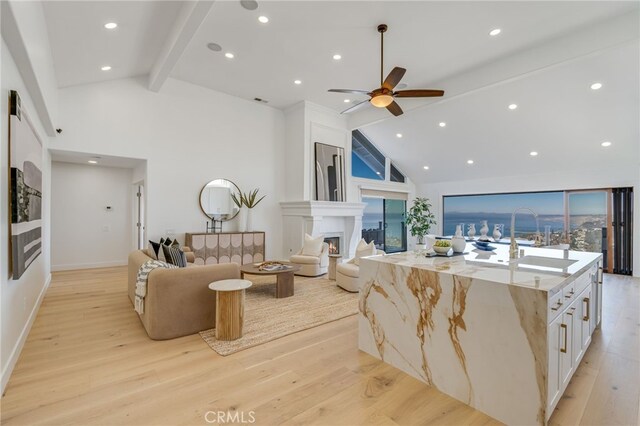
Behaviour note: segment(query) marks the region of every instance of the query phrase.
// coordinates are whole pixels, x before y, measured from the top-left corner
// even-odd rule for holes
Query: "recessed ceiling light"
[[[299,85],[303,82],[300,80],[294,80],[294,84]]]
[[[492,30],[489,33],[490,36],[495,36],[501,33],[501,29],[500,28],[496,28]]]
[[[593,90],[600,90],[598,89],[602,88],[602,84],[598,82],[594,83],[589,87]]]
[[[538,152],[534,151],[532,151],[528,154],[531,156],[537,156],[538,154]]]
[[[222,50],[222,48],[219,44],[215,43],[208,43],[207,46],[207,48],[215,52],[218,52]]]
[[[467,160],[467,164],[472,165],[470,164],[474,164],[474,161],[472,160]]]
[[[101,69],[103,71],[108,71],[112,69],[112,67],[110,66],[102,66]]]
[[[229,59],[232,59],[236,56],[232,53],[230,52],[226,52],[228,53],[225,53],[225,57]]]
[[[111,23],[107,23],[103,26],[107,29],[114,29],[118,27],[118,24],[113,22],[109,22]]]
[[[344,101],[344,103],[348,103],[352,101],[349,99],[344,99],[343,103]]]
[[[88,163],[93,164],[97,164],[97,161],[95,160],[88,160]]]
[[[603,147],[607,147],[611,146],[612,143],[609,141],[605,141],[601,143],[602,148]]]
[[[381,175],[381,172],[377,171],[379,172],[376,172],[377,175]]]
[[[446,122],[440,122],[439,125],[441,127],[446,127]]]
[[[343,57],[339,54],[334,54],[333,57],[334,60],[339,60]]]
[[[396,136],[397,138],[401,138],[404,136],[400,133],[397,133]]]
[[[265,16],[259,16],[258,19],[259,22],[264,24],[269,22],[269,18]]]
[[[424,166],[423,169],[428,170],[429,170],[429,166]]]
[[[518,105],[516,104],[511,104],[507,107],[511,110],[514,110],[518,108]]]

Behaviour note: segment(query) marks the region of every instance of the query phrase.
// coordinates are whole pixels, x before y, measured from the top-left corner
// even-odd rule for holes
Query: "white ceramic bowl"
[[[447,254],[451,248],[452,247],[443,247],[435,246],[434,244],[433,249],[436,253],[443,254]]]

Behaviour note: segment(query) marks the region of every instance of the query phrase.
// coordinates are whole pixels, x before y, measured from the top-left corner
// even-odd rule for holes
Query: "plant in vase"
[[[240,192],[236,193],[231,193],[232,200],[239,210],[238,213],[238,232],[246,232],[246,210],[244,206],[242,194],[243,193]]]
[[[241,201],[243,205],[247,207],[246,219],[246,223],[245,230],[249,232],[253,231],[252,224],[252,209],[258,205],[267,195],[257,198],[259,187],[247,193],[241,193]]]
[[[416,249],[421,250],[426,249],[425,241],[425,237],[429,232],[431,226],[436,224],[435,217],[431,211],[432,206],[427,198],[418,197],[414,201],[412,206],[406,216],[406,222],[412,236],[416,236],[418,244],[416,245]]]

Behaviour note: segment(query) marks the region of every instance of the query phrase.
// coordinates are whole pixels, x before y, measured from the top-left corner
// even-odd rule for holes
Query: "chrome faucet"
[[[518,245],[515,238],[515,221],[516,213],[523,210],[528,211],[533,215],[536,220],[536,238],[539,233],[539,225],[538,216],[536,212],[529,208],[525,207],[520,207],[515,210],[512,214],[511,222],[510,237],[510,248],[509,253],[510,259],[518,259]]]

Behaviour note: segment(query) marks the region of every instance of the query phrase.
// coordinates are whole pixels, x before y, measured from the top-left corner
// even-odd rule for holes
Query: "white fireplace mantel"
[[[358,242],[361,237],[363,212],[365,207],[365,203],[334,202],[326,201],[291,201],[280,203],[283,217],[283,238],[284,250],[289,256],[296,253],[303,245],[305,233],[315,236],[320,235],[326,235],[338,233],[344,235],[345,241],[341,244],[345,251],[342,255],[346,258],[353,256]]]

